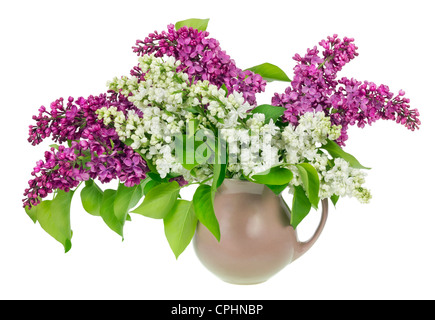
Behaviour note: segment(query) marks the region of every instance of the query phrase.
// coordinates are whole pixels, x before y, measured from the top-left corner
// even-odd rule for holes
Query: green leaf
[[[158,172],[156,168],[156,165],[153,163],[151,159],[146,159],[142,153],[140,153],[140,154],[147,164],[148,168],[149,168],[151,173],[159,174],[158,173]]]
[[[74,191],[66,192],[62,190],[58,190],[57,194],[53,200],[47,200],[43,201],[33,208],[29,210],[34,218],[38,221],[44,230],[64,246],[65,253],[71,249],[71,243],[72,233],[70,221],[70,211],[71,203]]]
[[[194,114],[199,114],[203,113],[203,111],[200,106],[192,106],[194,107],[189,107],[184,110],[186,110]]]
[[[148,177],[154,181],[158,183],[159,183],[168,182],[164,180],[167,178],[162,179],[159,174],[151,172],[148,172],[147,174],[147,178]]]
[[[222,89],[225,91],[225,96],[228,97],[229,93],[228,89],[225,84],[226,83],[222,83],[221,88]]]
[[[124,142],[125,145],[130,146],[133,144],[134,140],[130,138],[127,138]]]
[[[325,150],[334,158],[341,158],[348,162],[351,167],[358,169],[371,169],[360,164],[360,162],[352,155],[346,152],[334,141],[328,139],[327,144],[321,146],[320,148],[324,149]]]
[[[214,211],[214,197],[215,193],[210,185],[200,185],[196,190],[193,199],[194,211],[196,216],[201,223],[215,236],[218,241],[220,241],[220,231],[219,224]]]
[[[256,183],[270,185],[283,185],[287,184],[291,181],[293,177],[293,173],[288,169],[279,167],[280,166],[275,166],[277,167],[272,167],[271,169],[261,173],[251,176],[251,180]]]
[[[142,193],[145,197],[149,191],[153,188],[161,183],[161,182],[156,181],[152,179],[149,177],[148,177],[141,183],[142,187]]]
[[[191,18],[193,19],[189,19],[181,21],[175,23],[175,27],[177,31],[178,30],[183,27],[185,26],[188,28],[193,27],[191,28],[196,29],[200,31],[204,31],[206,30],[208,25],[209,19],[199,19]]]
[[[139,154],[147,164],[147,166],[150,170],[151,173],[155,173],[158,174],[155,164],[153,163],[151,159],[147,159],[145,155],[142,152],[138,151],[137,150],[137,154]]]
[[[265,104],[258,106],[251,111],[252,114],[257,113],[263,113],[265,116],[265,123],[269,123],[272,118],[274,123],[283,115],[285,110],[287,110],[283,107],[279,107]]]
[[[291,81],[288,77],[284,71],[277,66],[269,63],[264,63],[260,65],[259,65],[246,69],[251,71],[262,76],[263,79],[269,82],[276,81],[278,81],[291,82]]]
[[[215,192],[216,191],[218,187],[222,184],[226,176],[227,165],[228,161],[228,153],[226,141],[222,143],[219,139],[218,141],[218,146],[216,150],[215,157],[215,159],[213,167],[213,177],[212,188]]]
[[[337,203],[339,199],[339,196],[334,194],[334,196],[333,194],[330,198],[334,206],[336,206]]]
[[[270,189],[277,195],[279,195],[288,185],[289,184],[285,184],[281,185],[265,185]]]
[[[220,164],[214,164],[213,167],[214,174],[213,175],[213,179],[212,186],[213,190],[217,190],[219,187],[223,182],[225,178],[226,174],[227,163],[224,163]]]
[[[109,227],[123,238],[123,231],[124,221],[119,220],[115,213],[114,204],[117,195],[117,191],[112,189],[108,189],[103,192],[103,196],[100,208],[100,215],[104,221]]]
[[[124,184],[120,183],[119,184],[114,202],[114,213],[118,220],[124,225],[127,218],[127,215],[130,209],[134,208],[142,197],[143,193],[142,187],[141,185],[137,185],[130,187],[126,187]]]
[[[51,148],[53,148],[57,150],[59,149],[59,145],[57,144],[52,144],[48,146]]]
[[[168,183],[163,183],[156,186],[149,190],[144,200],[139,207],[138,207],[132,212],[156,219],[161,219],[165,218],[170,211],[174,205],[179,193],[180,187],[176,180]]]
[[[316,169],[310,164],[306,163],[296,164],[298,170],[304,187],[307,194],[308,198],[313,206],[313,207],[317,209],[320,200],[319,195],[319,191],[320,185],[319,176]]]
[[[195,137],[189,133],[189,136],[182,134],[176,135],[174,140],[175,144],[175,155],[178,161],[185,169],[190,170],[197,166],[199,164],[195,160],[195,152],[196,148],[195,143]]]
[[[198,129],[199,124],[199,120],[197,119],[191,119],[188,121],[187,128],[187,137],[190,138],[194,136]]]
[[[92,180],[86,181],[86,186],[82,190],[80,194],[83,208],[90,214],[96,216],[100,216],[100,208],[103,196],[103,192],[96,183]]]
[[[194,123],[191,123],[189,131],[189,135],[181,134],[176,135],[174,140],[175,144],[175,155],[179,163],[187,170],[191,170],[197,166],[206,163],[211,157],[214,153],[214,146],[209,146],[210,140],[214,140],[214,136],[207,136],[207,143],[202,140],[200,136],[192,135],[190,131],[195,130],[195,132],[197,128]]]
[[[304,190],[301,186],[294,186],[294,192],[292,206],[291,214],[290,223],[295,230],[298,225],[307,215],[311,209],[311,203],[306,194]]]
[[[126,220],[131,221],[131,217],[128,215],[128,211],[136,205],[142,197],[143,189],[141,184],[131,187],[127,187],[120,182],[117,190],[109,189],[104,191],[102,196],[99,215],[103,218],[104,221],[109,227],[123,238],[123,229]]]
[[[184,200],[177,200],[169,213],[164,219],[164,228],[166,237],[171,248],[177,259],[181,253],[182,253],[192,240],[196,229],[198,219],[195,215],[192,202]]]
[[[32,220],[35,224],[37,221],[37,210],[38,206],[33,206],[29,209],[28,210],[27,205],[24,209],[27,214]]]

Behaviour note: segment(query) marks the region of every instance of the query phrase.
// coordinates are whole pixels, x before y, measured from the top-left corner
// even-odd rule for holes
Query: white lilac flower
[[[208,164],[198,165],[191,172],[183,167],[175,156],[174,135],[186,133],[186,124],[193,120],[199,129],[219,129],[219,136],[227,142],[229,155],[227,170],[233,178],[248,177],[268,170],[277,165],[281,165],[293,171],[293,179],[289,186],[301,185],[301,179],[295,165],[304,162],[310,163],[319,174],[321,198],[327,198],[333,195],[355,197],[362,202],[367,202],[370,198],[370,192],[361,186],[364,182],[364,173],[360,170],[353,168],[343,159],[332,159],[319,149],[330,140],[339,139],[341,132],[341,126],[332,125],[330,119],[322,112],[306,113],[300,117],[297,127],[290,123],[283,128],[278,127],[271,118],[266,124],[264,113],[247,113],[253,106],[245,102],[242,94],[235,92],[230,94],[205,80],[191,83],[187,74],[175,71],[180,62],[171,57],[166,60],[150,55],[144,55],[138,59],[144,78],[141,82],[136,76],[116,78],[108,83],[109,89],[123,93],[142,113],[141,117],[132,110],[126,116],[113,107],[98,109],[98,116],[107,125],[112,123],[122,142],[129,141],[134,149],[139,150],[147,161],[153,164],[162,178],[170,174],[182,174],[187,181],[203,181],[212,177],[213,172]]]
[[[327,198],[333,195],[355,197],[360,201],[364,203],[368,202],[371,197],[370,191],[362,187],[365,182],[365,173],[361,170],[350,167],[348,162],[340,158],[334,159],[334,165],[330,170],[322,172],[322,178],[320,189],[320,194],[321,198]]]

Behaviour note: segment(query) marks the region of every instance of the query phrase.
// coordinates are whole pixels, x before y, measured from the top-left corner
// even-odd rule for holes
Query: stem
[[[80,187],[83,182],[84,181],[81,181],[74,191],[75,191]]]
[[[327,57],[326,57],[322,63],[318,66],[318,69],[320,69],[324,66],[326,62],[328,62],[334,58],[334,55],[332,55]]]
[[[186,186],[194,185],[199,184],[197,185],[201,185],[210,180],[213,179],[213,175],[212,177],[206,179],[201,182],[194,182],[190,183],[187,185]]]

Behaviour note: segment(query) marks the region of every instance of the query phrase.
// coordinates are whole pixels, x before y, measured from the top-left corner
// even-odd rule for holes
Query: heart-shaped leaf
[[[132,212],[156,219],[161,219],[165,218],[172,208],[179,194],[180,188],[179,184],[175,181],[170,182],[157,185],[150,190],[148,192],[143,202]]]
[[[335,207],[339,199],[339,196],[334,194],[335,195],[333,195],[330,197],[331,201]]]
[[[320,185],[319,176],[316,169],[310,164],[306,163],[296,164],[298,170],[305,190],[309,200],[314,208],[317,208],[320,200],[319,195],[319,191]]]
[[[276,186],[288,184],[293,178],[293,173],[288,169],[277,166],[271,168],[271,169],[251,176],[251,181],[259,184],[274,185]]]
[[[86,186],[82,190],[80,194],[83,208],[90,214],[96,216],[100,216],[100,208],[103,195],[103,191],[99,187],[91,178],[90,180],[86,181]]]
[[[200,19],[192,18],[190,19],[189,19],[181,21],[175,23],[175,29],[178,30],[184,26],[188,28],[193,27],[191,28],[196,29],[200,31],[204,31],[206,30],[208,25],[209,19]]]
[[[321,146],[321,148],[325,150],[334,158],[341,158],[348,162],[351,167],[358,169],[371,169],[360,164],[360,162],[352,155],[344,151],[335,141],[329,140],[328,139],[327,144]]]
[[[198,219],[195,215],[192,202],[184,200],[177,200],[170,211],[164,219],[164,228],[166,237],[171,248],[177,259],[181,253],[182,253],[192,240],[196,229]]]
[[[270,63],[262,63],[264,64],[259,65],[246,69],[251,71],[262,76],[263,79],[269,82],[276,81],[292,82],[283,70],[277,66]]]
[[[283,107],[281,107],[264,104],[265,105],[262,105],[258,106],[251,111],[251,114],[258,113],[263,113],[265,116],[265,123],[269,123],[272,118],[274,123],[275,122],[283,115],[285,110],[287,110]]]
[[[223,141],[218,140],[218,147],[215,154],[215,160],[213,166],[213,171],[214,171],[212,187],[213,190],[216,191],[218,187],[222,184],[226,176],[227,165],[228,159],[227,146],[226,142],[221,142]]]
[[[284,184],[282,185],[268,185],[266,186],[270,189],[277,195],[281,194],[282,191],[285,190],[286,187],[288,187],[288,184]]]
[[[301,186],[294,186],[294,192],[292,206],[290,223],[293,227],[295,229],[302,220],[307,216],[311,209],[311,203],[306,194],[304,190]]]
[[[100,215],[109,228],[114,231],[122,237],[123,237],[123,228],[125,219],[122,221],[116,216],[114,206],[115,199],[118,191],[111,189],[104,190],[101,204],[100,209]]]
[[[124,223],[127,217],[129,210],[136,206],[138,202],[139,202],[143,195],[142,185],[137,185],[130,187],[126,187],[123,183],[119,183],[116,196],[114,200],[114,212],[116,216],[120,222]]]
[[[219,224],[214,211],[214,197],[215,193],[210,185],[200,185],[196,190],[193,199],[194,211],[196,216],[201,223],[215,236],[218,241],[220,241],[220,231]]]
[[[58,190],[54,200],[47,200],[43,201],[31,209],[26,209],[26,211],[36,223],[37,220],[43,229],[49,234],[63,245],[66,253],[71,249],[71,243],[72,233],[70,221],[70,210],[72,198],[75,192],[73,191],[66,192],[62,190]]]

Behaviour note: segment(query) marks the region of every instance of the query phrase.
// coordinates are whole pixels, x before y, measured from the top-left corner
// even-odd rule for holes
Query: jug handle
[[[304,242],[297,240],[297,244],[295,249],[294,256],[292,260],[292,262],[299,258],[301,256],[312,247],[322,232],[326,222],[328,214],[328,199],[324,199],[321,201],[322,205],[322,210],[321,219],[319,225],[316,230],[313,236],[308,240]]]

